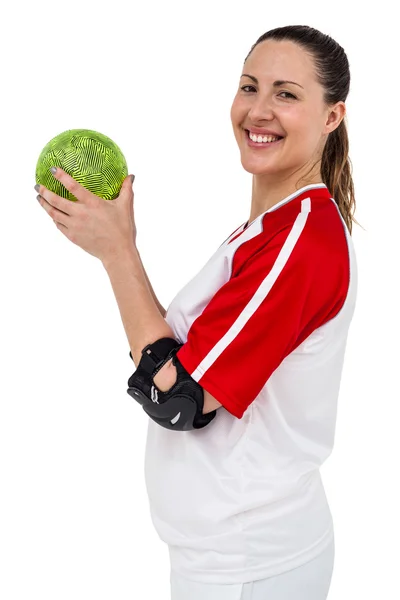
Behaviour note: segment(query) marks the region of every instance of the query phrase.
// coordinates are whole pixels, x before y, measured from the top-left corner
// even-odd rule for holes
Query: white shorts
[[[246,583],[232,584],[205,584],[184,579],[171,570],[170,578],[171,588],[171,600],[270,600],[327,600],[333,571],[335,550],[334,538],[331,543],[319,556],[305,564],[284,573],[264,579]]]

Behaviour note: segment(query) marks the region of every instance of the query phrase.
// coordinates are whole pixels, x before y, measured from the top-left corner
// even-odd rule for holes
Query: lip
[[[243,128],[247,131],[249,131],[253,134],[260,135],[272,135],[276,136],[283,137],[280,133],[270,130],[263,128],[249,127],[251,128]]]
[[[253,148],[261,149],[265,149],[269,147],[275,147],[279,145],[285,138],[284,137],[279,140],[275,142],[269,142],[263,143],[253,142],[250,138],[248,132],[248,130],[245,130],[245,134],[247,142],[248,145]]]

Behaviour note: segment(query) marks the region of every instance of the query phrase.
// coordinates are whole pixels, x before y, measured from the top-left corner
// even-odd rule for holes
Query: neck
[[[246,226],[263,213],[288,196],[294,193],[299,189],[308,185],[318,183],[323,183],[320,173],[318,173],[311,178],[304,180],[299,180],[298,174],[294,177],[288,180],[281,180],[274,182],[270,180],[266,181],[261,175],[253,175],[252,188],[251,210],[249,219]]]

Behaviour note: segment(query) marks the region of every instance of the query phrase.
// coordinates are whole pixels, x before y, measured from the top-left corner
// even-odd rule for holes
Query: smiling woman
[[[231,108],[231,121],[243,168],[252,175],[252,193],[249,219],[229,234],[211,259],[171,302],[164,317],[179,345],[173,364],[164,364],[152,382],[162,391],[178,385],[176,363],[204,391],[203,415],[216,410],[216,417],[201,427],[178,432],[151,419],[148,424],[145,477],[154,525],[160,538],[168,544],[171,567],[171,600],[232,600],[241,597],[263,600],[273,592],[274,600],[325,600],[329,591],[334,559],[334,535],[332,518],[318,470],[332,449],[337,399],[347,335],[354,311],[357,288],[357,266],[350,233],[355,203],[349,163],[345,115],[350,76],[346,53],[332,38],[308,26],[289,26],[271,30],[258,39],[247,56]],[[157,404],[160,397],[153,388],[151,401]]]
[[[322,42],[321,33],[309,27],[292,26],[274,30],[260,37],[252,48],[245,61],[237,92],[231,108],[231,121],[240,152],[242,165],[245,170],[253,174],[252,197],[249,223],[298,187],[300,181],[303,185],[324,182],[333,195],[351,235],[355,202],[348,150],[348,141],[345,120],[345,102],[349,89],[350,78],[347,58],[341,47],[327,35]],[[322,67],[327,61],[327,46],[333,53],[337,65],[332,74]],[[278,136],[278,141],[266,136]],[[280,73],[290,77],[276,77]],[[318,43],[324,43],[320,49]]]
[[[352,214],[355,204],[348,155],[348,142],[345,117],[350,78],[349,65],[343,48],[330,37],[308,26],[288,26],[270,30],[258,39],[247,56],[231,109],[231,120],[243,168],[252,175],[251,211],[246,224],[235,228],[201,269],[174,298],[163,315],[135,247],[134,196],[129,176],[125,179],[119,197],[109,201],[92,194],[60,168],[54,175],[79,201],[73,203],[40,185],[41,205],[68,239],[102,261],[115,294],[137,371],[128,380],[128,392],[136,392],[149,417],[145,461],[145,477],[153,523],[160,538],[168,545],[171,567],[171,600],[233,600],[246,597],[265,600],[273,589],[274,600],[326,600],[335,559],[333,522],[319,470],[333,448],[338,395],[349,328],[354,313],[357,293],[357,263],[351,237]],[[147,372],[144,398],[136,388],[143,368]]]

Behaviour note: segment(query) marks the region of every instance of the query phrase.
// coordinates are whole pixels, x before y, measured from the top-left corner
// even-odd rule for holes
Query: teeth
[[[268,136],[263,136],[255,134],[253,134],[249,132],[249,136],[251,140],[260,143],[272,142],[279,139],[278,137],[267,135]]]

